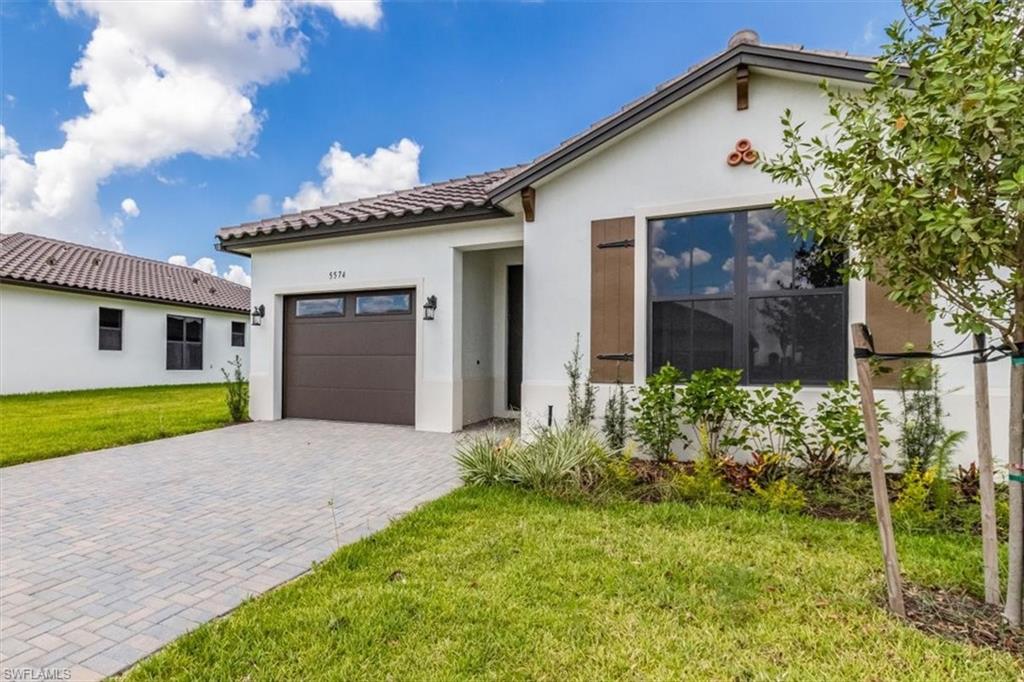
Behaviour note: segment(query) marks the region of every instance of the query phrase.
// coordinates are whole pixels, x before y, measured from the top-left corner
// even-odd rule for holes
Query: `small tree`
[[[621,382],[617,382],[616,386],[613,390],[607,403],[604,416],[603,431],[610,448],[618,453],[625,447],[629,427],[627,414],[628,402],[624,388]]]
[[[904,0],[909,26],[900,20],[886,30],[889,38],[864,90],[837,90],[822,84],[829,102],[831,137],[806,137],[788,110],[782,118],[784,152],[764,163],[762,168],[778,181],[811,188],[818,201],[799,201],[792,197],[778,202],[801,233],[814,235],[837,257],[843,252],[847,275],[871,279],[889,288],[892,300],[914,310],[942,316],[960,333],[992,332],[1016,350],[1012,366],[1009,434],[1010,496],[1009,571],[1005,616],[1012,625],[1020,625],[1024,584],[1024,501],[1020,482],[1024,427],[1024,106],[1024,0]]]
[[[564,365],[569,381],[569,401],[567,421],[569,427],[589,427],[595,415],[596,395],[596,387],[593,386],[589,369],[585,374],[582,364],[582,354],[580,348],[580,334],[577,332],[575,346],[570,361]]]
[[[247,421],[248,416],[249,390],[247,380],[242,370],[242,362],[240,357],[236,355],[234,360],[227,363],[232,369],[231,374],[224,368],[220,369],[225,379],[226,395],[226,401],[230,416],[233,422]]]

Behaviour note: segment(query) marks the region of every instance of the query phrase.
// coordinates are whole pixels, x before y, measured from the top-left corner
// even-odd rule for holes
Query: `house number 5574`
[[[328,272],[329,279],[333,280],[338,279],[342,279],[346,277],[346,272],[343,270],[333,270]]]

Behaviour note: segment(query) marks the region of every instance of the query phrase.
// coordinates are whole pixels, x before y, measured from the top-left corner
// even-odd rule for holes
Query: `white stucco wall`
[[[224,380],[220,370],[238,354],[247,369],[249,353],[248,316],[244,315],[7,284],[0,284],[0,394],[114,387],[215,382]],[[204,319],[202,370],[166,370],[166,319],[170,314]],[[98,351],[98,323],[100,306],[123,310],[122,351]],[[231,321],[245,321],[247,325],[247,347],[231,347]]]
[[[416,429],[449,432],[463,427],[463,367],[462,330],[465,253],[481,249],[501,249],[521,245],[522,225],[519,219],[511,218],[339,238],[324,239],[252,249],[253,303],[266,306],[266,318],[261,326],[252,329],[251,414],[254,419],[277,419],[281,417],[282,314],[284,297],[292,294],[408,287],[415,289],[418,308],[428,295],[436,295],[438,304],[434,321],[425,321],[417,314]],[[332,279],[331,273],[344,273]]]
[[[815,81],[754,71],[750,81],[750,109],[737,112],[734,81],[730,77],[702,91],[625,136],[587,156],[536,185],[536,221],[524,224],[525,294],[524,345],[524,421],[545,422],[549,405],[553,406],[556,420],[565,416],[567,400],[563,364],[569,356],[577,331],[582,335],[583,355],[589,358],[590,300],[590,221],[631,216],[636,220],[636,381],[642,381],[647,359],[647,319],[646,224],[648,217],[769,205],[777,196],[794,193],[792,188],[775,186],[768,176],[751,166],[728,167],[725,159],[739,138],[748,138],[762,155],[778,152],[782,133],[778,118],[788,106],[797,121],[807,121],[804,132],[810,134],[825,122],[825,101]],[[947,387],[966,387],[947,398],[951,426],[970,432],[958,459],[964,463],[975,459],[970,359],[946,361]],[[996,452],[1006,452],[1008,362],[992,365],[992,397]],[[864,284],[853,281],[849,291],[850,322],[864,320]],[[933,336],[949,348],[959,341],[938,321]],[[893,408],[898,403],[895,392],[879,392]],[[812,404],[820,389],[805,389],[803,398]]]

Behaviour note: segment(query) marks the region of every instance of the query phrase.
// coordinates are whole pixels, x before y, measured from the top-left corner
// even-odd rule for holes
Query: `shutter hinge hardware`
[[[635,246],[635,239],[624,239],[622,240],[600,243],[596,247],[600,249],[615,248],[631,248]]]
[[[634,362],[634,353],[611,353],[609,354],[597,354],[596,358],[600,360],[605,360],[629,362]]]

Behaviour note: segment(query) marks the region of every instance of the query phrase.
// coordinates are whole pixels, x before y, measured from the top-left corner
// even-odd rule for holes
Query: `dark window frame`
[[[166,370],[171,371],[202,371],[204,367],[203,362],[203,346],[205,334],[205,325],[204,318],[178,315],[166,315],[167,322],[165,330],[165,349],[169,351],[172,346],[181,346],[180,358],[182,366],[172,366],[170,353],[166,353]],[[170,320],[179,320],[182,325],[182,339],[173,341],[170,337]],[[188,340],[188,326],[189,322],[199,322],[199,341]],[[188,366],[188,349],[198,347],[198,366]]]
[[[242,321],[231,321],[231,347],[245,347],[246,335],[246,323]],[[236,331],[236,325],[240,326],[240,331]]]
[[[845,281],[841,286],[821,288],[758,290],[750,291],[747,257],[749,252],[748,212],[774,208],[769,204],[661,215],[646,216],[646,276],[647,280],[646,307],[647,318],[646,325],[646,372],[648,376],[660,368],[654,367],[654,304],[665,302],[684,302],[726,300],[733,303],[732,369],[742,369],[741,385],[770,385],[791,379],[764,381],[753,381],[748,343],[750,331],[750,303],[757,299],[812,296],[839,296],[841,300],[841,316],[844,321],[849,320],[849,284]],[[653,221],[726,213],[742,214],[742,224],[734,223],[733,238],[733,291],[729,293],[670,295],[654,296],[652,244],[652,225]],[[799,379],[802,386],[826,386],[836,378],[821,381]],[[844,328],[841,340],[843,357],[847,357],[849,340]],[[843,376],[837,380],[848,379],[849,368],[844,366]]]
[[[98,349],[101,351],[123,351],[123,344],[124,309],[111,308],[104,306],[98,306]],[[103,320],[103,311],[116,312],[118,321],[117,326],[104,325]],[[108,347],[104,346],[104,331],[110,332],[117,331],[117,342],[116,347],[112,346]]]

